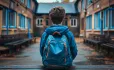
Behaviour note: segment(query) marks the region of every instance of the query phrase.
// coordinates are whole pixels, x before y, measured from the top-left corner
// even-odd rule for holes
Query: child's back
[[[43,34],[41,39],[40,46],[40,51],[42,58],[43,64],[46,66],[51,66],[49,65],[53,66],[57,65],[58,66],[71,66],[72,64],[73,59],[76,57],[77,53],[77,48],[75,40],[73,34],[68,28],[67,26],[63,26],[59,24],[64,19],[60,20],[62,19],[58,19],[58,20],[57,22],[57,18],[60,18],[63,17],[61,18],[65,18],[61,15],[60,14],[60,17],[53,15],[54,12],[51,12],[50,17],[53,23],[59,23],[54,25],[53,25],[47,28]],[[57,8],[54,8],[54,11],[56,10],[56,14],[59,7],[55,7]],[[64,14],[63,10],[62,12],[62,13]],[[60,7],[59,12],[61,9]]]

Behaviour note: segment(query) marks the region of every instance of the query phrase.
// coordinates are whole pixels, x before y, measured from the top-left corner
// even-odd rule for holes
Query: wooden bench
[[[22,39],[24,40],[20,40],[12,42],[7,43],[4,45],[9,47],[7,48],[9,48],[11,52],[15,52],[16,50],[20,48],[24,45],[25,46],[29,46],[27,45],[31,43],[28,43],[32,40],[29,39]]]
[[[93,47],[97,50],[101,49],[100,48],[100,46],[102,43],[106,43],[105,39],[106,41],[105,35],[95,34],[90,34],[88,38],[86,38],[84,43],[87,43],[88,45],[92,45],[92,47]]]
[[[114,40],[112,40],[114,39],[110,40],[106,43],[101,44],[101,46],[103,50],[107,51],[107,53],[105,54],[109,55],[111,51],[112,52],[114,53]],[[113,53],[113,55],[114,55],[114,54]]]
[[[29,39],[27,34],[16,34],[14,35],[1,35],[0,38],[0,44],[1,46],[5,46],[11,50],[11,51],[17,48],[19,48],[23,45],[27,45],[26,46],[31,43],[33,39],[36,39],[34,38]]]
[[[88,38],[85,39],[85,43],[92,44],[98,44],[104,42],[105,36],[105,35],[94,34],[90,34]]]
[[[5,47],[1,46],[0,47],[0,56],[4,54],[5,54],[9,53],[9,49]]]

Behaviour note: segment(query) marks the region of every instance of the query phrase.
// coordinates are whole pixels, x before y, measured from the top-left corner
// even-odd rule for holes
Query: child
[[[45,67],[46,66],[70,66],[72,65],[72,61],[73,61],[77,54],[77,48],[75,40],[73,34],[68,28],[67,26],[63,26],[62,23],[63,20],[65,16],[65,12],[64,8],[60,7],[56,7],[52,9],[51,10],[49,13],[49,17],[50,19],[53,23],[53,25],[47,28],[43,34],[41,38],[40,45],[40,52],[42,57],[42,61]]]

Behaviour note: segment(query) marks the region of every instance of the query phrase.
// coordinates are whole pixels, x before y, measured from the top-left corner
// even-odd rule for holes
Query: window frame
[[[19,14],[19,28],[23,29],[27,29],[25,27],[25,16],[21,14]],[[23,24],[23,22],[24,22],[24,23]]]
[[[30,8],[31,8],[31,0],[27,0],[27,7]]]
[[[91,30],[92,28],[92,15],[90,15],[86,17],[86,28],[87,30]]]
[[[8,9],[4,8],[3,11],[3,13],[2,18],[6,20],[3,20],[2,24],[2,28],[6,28],[8,23]],[[5,13],[5,17],[4,15]]]
[[[84,1],[86,0],[81,0],[81,7],[82,9],[80,10],[84,10],[85,9],[84,5],[85,7],[85,2]]]
[[[40,21],[42,20],[43,21],[43,18],[38,18],[36,19],[36,27],[43,27],[43,25],[42,22],[39,22],[40,23],[40,25],[38,25],[38,20],[40,20]],[[42,24],[42,25],[41,24]]]
[[[20,2],[25,3],[25,1],[24,0],[20,0]]]
[[[101,12],[99,11],[98,13],[97,11],[94,15],[94,29],[96,30],[100,30],[101,28],[101,22],[100,15],[101,17]],[[97,25],[96,23],[97,21]]]
[[[89,6],[91,4],[92,0],[87,0],[87,6]]]
[[[11,11],[9,12],[9,16],[10,18],[10,13],[13,13],[14,17],[14,21],[13,19],[14,23],[14,25],[10,25],[11,21],[10,20],[12,19],[8,18],[10,19],[9,22],[9,27],[12,28],[16,28],[16,20],[17,22],[16,16],[16,12],[15,11]]]
[[[112,23],[113,18],[114,17],[112,17],[114,13],[111,11],[114,11],[114,10],[111,10],[110,13],[110,29],[114,29],[114,26],[112,26],[114,23],[113,21]]]
[[[31,18],[27,18],[28,26],[29,31],[31,28]]]
[[[71,18],[70,21],[70,27],[77,27],[78,26],[77,22],[77,18]],[[76,23],[74,26],[74,19]],[[73,26],[72,23],[72,19],[73,21]]]
[[[110,12],[108,9],[103,10],[103,16],[105,17],[103,18],[103,23],[104,25],[103,25],[104,26],[104,29],[108,29],[109,26],[109,23],[110,23],[110,19],[109,19],[110,15],[109,12]],[[107,21],[107,12],[108,12],[108,21]],[[107,23],[107,22],[109,22]]]
[[[48,26],[49,26],[49,21],[48,17],[45,21],[47,27]],[[48,25],[47,24],[48,21]]]

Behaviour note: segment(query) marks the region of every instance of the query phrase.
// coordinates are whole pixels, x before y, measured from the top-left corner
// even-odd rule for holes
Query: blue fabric
[[[72,64],[72,56],[70,56],[71,54],[69,49],[70,49],[69,43],[66,36],[65,35],[59,36],[57,36],[49,35],[46,41],[45,45],[44,49],[45,48],[43,51],[43,55],[42,60],[43,58],[43,64],[46,66],[52,65],[63,66],[71,66]]]
[[[78,49],[77,51],[77,47],[73,33],[70,31],[69,30],[67,26],[58,25],[55,25],[48,27],[42,35],[40,43],[40,53],[43,58],[43,52],[46,41],[46,38],[50,35],[51,35],[56,31],[61,33],[59,34],[65,34],[67,36],[70,47],[71,54],[72,60],[76,57]],[[68,63],[72,63],[69,59]]]

